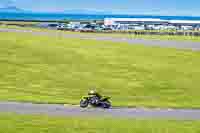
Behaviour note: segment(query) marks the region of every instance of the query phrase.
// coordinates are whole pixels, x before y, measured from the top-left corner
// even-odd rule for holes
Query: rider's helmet
[[[89,95],[96,95],[98,93],[93,89],[89,91],[88,94]]]

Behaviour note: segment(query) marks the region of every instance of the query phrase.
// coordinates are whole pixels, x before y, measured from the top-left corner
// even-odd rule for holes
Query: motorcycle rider
[[[102,98],[102,94],[101,96],[96,90],[92,89],[88,92],[88,93],[89,96],[93,96],[98,98],[100,100]]]
[[[91,105],[95,107],[110,108],[111,106],[111,104],[109,100],[110,99],[109,97],[105,97],[103,96],[94,89],[92,89],[88,91],[88,95],[87,97],[83,97],[80,102],[80,107],[85,108],[89,105]]]

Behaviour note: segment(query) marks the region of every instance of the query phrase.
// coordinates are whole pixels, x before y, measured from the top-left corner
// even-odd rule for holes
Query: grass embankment
[[[124,43],[117,43],[111,42],[73,39],[69,39],[58,37],[52,37],[36,36],[26,33],[0,33],[0,100],[22,101],[46,103],[65,103],[78,104],[80,97],[86,94],[89,88],[96,87],[104,94],[111,96],[114,105],[121,106],[137,106],[160,107],[185,107],[200,108],[199,88],[200,70],[200,53],[187,50],[186,51],[166,48],[151,47],[147,47],[139,45],[131,45]]]
[[[31,25],[34,25],[40,23],[38,22],[32,22],[18,21],[0,21],[0,24],[9,25],[25,25],[23,26],[29,25],[27,26]]]
[[[42,28],[36,27],[22,27],[10,25],[0,25],[0,28],[19,29],[17,30],[28,30],[40,32],[51,32],[61,34],[69,34],[86,35],[96,36],[105,37],[112,37],[121,38],[138,39],[156,40],[168,40],[183,41],[187,41],[200,42],[200,37],[196,36],[187,36],[169,35],[137,35],[125,33],[84,33],[80,32],[62,31],[54,30]],[[32,22],[24,22],[28,24]],[[158,31],[161,32],[165,32],[163,31]],[[13,21],[12,23],[14,23]],[[23,22],[22,23],[23,25]],[[34,25],[34,22],[33,23]]]
[[[129,119],[129,120],[124,119],[94,118],[71,118],[39,116],[16,115],[1,114],[0,117],[0,132],[3,133],[56,133],[54,132],[61,133],[134,133],[189,133],[199,133],[200,122],[196,121],[173,121],[161,120],[157,121],[149,120],[133,120]]]

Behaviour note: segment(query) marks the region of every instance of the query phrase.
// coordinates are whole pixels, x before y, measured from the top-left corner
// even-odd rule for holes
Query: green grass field
[[[54,132],[61,133],[124,133],[179,133],[199,133],[200,131],[199,126],[200,128],[200,122],[198,121],[177,121],[157,120],[159,121],[147,120],[116,119],[104,118],[71,118],[39,116],[16,115],[14,114],[1,114],[0,117],[0,132],[3,133],[56,133]]]
[[[40,23],[38,22],[27,22],[23,21],[25,22],[21,21],[0,21],[1,24],[10,25],[14,24],[25,25],[32,25]]]
[[[0,100],[9,101],[20,101],[46,103],[63,103],[78,104],[81,97],[86,94],[91,87],[95,87],[104,94],[112,97],[113,104],[116,106],[163,107],[186,108],[184,107],[196,108],[200,108],[199,86],[200,72],[200,52],[195,52],[188,50],[179,50],[167,48],[152,47],[148,47],[140,45],[131,45],[124,43],[117,43],[111,42],[73,39],[69,39],[58,37],[35,36],[27,33],[4,33],[0,32],[0,39]]]
[[[41,28],[31,27],[26,27],[10,26],[0,25],[0,28],[7,28],[14,29],[29,30],[41,32],[50,32],[62,34],[71,34],[84,35],[99,36],[105,37],[106,36],[114,37],[119,38],[119,37],[122,38],[139,39],[156,40],[172,40],[181,41],[185,41],[200,42],[200,37],[192,36],[186,36],[170,35],[137,35],[125,33],[82,33],[78,32],[64,31],[53,30]],[[26,24],[31,24],[31,22],[23,22]],[[16,22],[12,22],[12,24],[14,23]],[[21,22],[22,24],[24,23],[22,22]],[[164,31],[159,31],[162,32]],[[33,23],[34,25],[34,22]]]

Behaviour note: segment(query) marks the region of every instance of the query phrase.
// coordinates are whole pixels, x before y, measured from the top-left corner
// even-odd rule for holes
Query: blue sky
[[[41,12],[57,12],[65,10],[78,9],[84,9],[95,10],[106,11],[116,13],[140,14],[146,14],[167,15],[187,15],[200,16],[200,0],[0,0],[0,7],[9,5],[16,6],[23,9],[27,10],[31,10]]]

